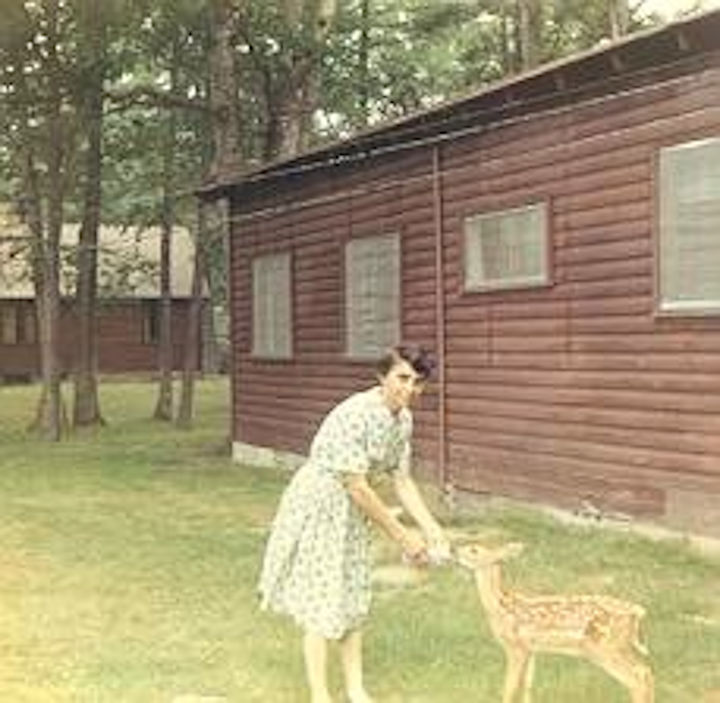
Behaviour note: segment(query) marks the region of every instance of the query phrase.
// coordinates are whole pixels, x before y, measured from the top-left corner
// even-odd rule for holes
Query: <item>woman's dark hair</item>
[[[402,344],[389,349],[376,363],[376,371],[380,377],[385,377],[395,364],[401,361],[406,361],[423,380],[427,380],[430,376],[435,366],[435,362],[430,352],[418,345]]]

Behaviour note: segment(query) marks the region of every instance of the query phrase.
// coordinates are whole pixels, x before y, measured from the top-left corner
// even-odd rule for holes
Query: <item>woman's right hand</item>
[[[401,540],[401,545],[405,558],[414,564],[419,565],[425,565],[429,562],[428,553],[428,546],[424,539],[418,534],[412,531],[406,529]]]

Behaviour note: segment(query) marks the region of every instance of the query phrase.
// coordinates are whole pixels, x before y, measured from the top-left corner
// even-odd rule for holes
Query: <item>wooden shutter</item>
[[[465,287],[470,289],[489,287],[512,287],[517,285],[544,284],[550,279],[547,267],[547,216],[545,203],[539,203],[530,206],[494,213],[472,216],[465,221],[465,249],[464,253]]]
[[[358,357],[375,357],[400,340],[400,240],[397,234],[352,239],[346,246],[346,318],[347,350],[350,355]]]
[[[292,352],[291,305],[291,263],[290,254],[286,252],[258,257],[253,260],[253,354],[260,356],[277,357],[290,357]]]
[[[720,139],[715,138],[681,145],[661,150],[660,158],[660,267],[659,293],[661,310],[687,310],[720,309]]]

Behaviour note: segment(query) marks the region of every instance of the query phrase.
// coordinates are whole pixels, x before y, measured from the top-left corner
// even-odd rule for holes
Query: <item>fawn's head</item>
[[[524,548],[524,544],[517,542],[508,543],[494,548],[490,548],[478,542],[465,542],[467,543],[455,545],[455,557],[457,562],[461,565],[472,570],[480,569],[516,556],[522,552]]]

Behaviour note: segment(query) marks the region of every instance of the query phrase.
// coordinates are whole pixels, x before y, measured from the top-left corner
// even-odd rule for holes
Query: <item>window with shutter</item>
[[[464,225],[464,286],[466,290],[476,290],[544,285],[549,282],[548,258],[547,209],[545,203],[537,203],[528,206],[496,212],[479,214],[466,218]]]
[[[659,275],[658,288],[660,309],[668,311],[709,311],[720,312],[720,137],[673,146],[661,150],[659,162]]]
[[[361,358],[376,357],[389,347],[399,342],[400,334],[400,240],[398,234],[392,234],[354,239],[348,242],[345,249],[346,287],[346,335],[347,351],[350,356]]]
[[[266,255],[255,258],[252,265],[253,295],[252,353],[257,356],[276,358],[288,358],[292,355],[291,282],[291,258],[288,252],[278,254]]]

